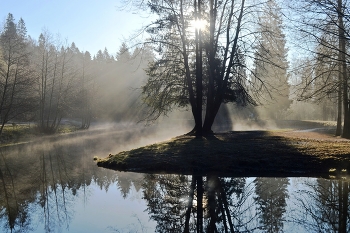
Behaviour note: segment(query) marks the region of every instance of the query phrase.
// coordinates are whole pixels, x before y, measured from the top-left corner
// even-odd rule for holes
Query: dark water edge
[[[226,232],[268,232],[341,232],[349,231],[348,207],[349,185],[347,180],[300,177],[224,177],[216,175],[152,174],[113,171],[97,167],[92,156],[104,156],[115,151],[128,150],[136,146],[146,145],[157,137],[135,137],[142,134],[150,136],[151,132],[108,130],[96,134],[90,133],[52,139],[34,143],[0,149],[0,232],[182,232],[186,229],[193,233],[198,227],[205,232]]]

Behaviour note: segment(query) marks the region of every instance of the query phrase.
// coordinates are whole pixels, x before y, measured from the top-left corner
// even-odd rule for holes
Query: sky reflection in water
[[[95,155],[102,156],[116,150],[116,144],[125,146],[135,141],[130,137],[123,137],[119,133],[110,131],[105,138],[101,135],[97,138],[85,135],[71,136],[62,140],[53,140],[1,149],[0,154],[0,232],[54,232],[193,232],[200,228],[205,232],[349,232],[348,206],[349,186],[348,181],[343,181],[308,178],[236,178],[209,176],[159,175],[117,172],[97,167],[91,158]]]

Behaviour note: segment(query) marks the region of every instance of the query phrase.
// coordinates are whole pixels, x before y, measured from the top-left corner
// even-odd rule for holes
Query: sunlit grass
[[[69,133],[77,131],[79,128],[75,126],[69,125],[62,125],[64,126],[60,126],[57,131],[57,133]]]
[[[3,129],[2,133],[0,136],[0,147],[12,145],[14,145],[26,143],[38,137],[41,137],[46,135],[40,131],[36,124],[31,124],[27,123],[29,124],[6,124]],[[63,125],[58,128],[57,133],[60,134],[70,133],[78,130],[79,129],[75,126],[69,125]]]

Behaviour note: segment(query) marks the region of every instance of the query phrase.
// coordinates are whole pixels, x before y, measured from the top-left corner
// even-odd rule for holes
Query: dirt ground
[[[272,177],[314,177],[337,178],[347,178],[350,167],[350,140],[334,136],[335,128],[331,126],[309,124],[308,127],[285,128],[276,130],[234,131],[223,133],[218,133],[212,136],[204,138],[196,138],[192,136],[180,136],[165,142],[155,144],[129,151],[121,152],[103,159],[96,159],[99,166],[122,171],[131,171],[157,173],[211,174],[222,176],[252,177],[257,176]]]

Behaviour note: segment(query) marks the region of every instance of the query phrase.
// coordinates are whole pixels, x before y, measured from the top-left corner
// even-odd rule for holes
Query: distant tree
[[[338,79],[333,86],[337,86],[337,97],[338,107],[337,128],[336,135],[341,135],[346,138],[350,138],[350,109],[348,77],[348,59],[349,61],[348,46],[350,32],[348,25],[350,22],[349,5],[348,1],[339,0],[311,1],[306,0],[302,1],[293,1],[291,8],[296,12],[290,17],[298,27],[298,32],[301,36],[299,42],[299,48],[312,53],[313,54],[321,52],[320,56],[324,55],[328,57],[328,62],[336,63],[337,67],[331,68],[332,72],[337,70]],[[322,51],[317,48],[319,44],[322,44],[328,48]],[[341,133],[342,125],[341,125],[343,119],[343,129]],[[322,79],[318,74],[316,77],[320,77]],[[343,118],[341,115],[343,112]]]
[[[308,85],[311,81],[313,77],[314,69],[314,60],[310,58],[305,58],[305,59],[294,61],[290,72],[291,78],[291,95],[293,99],[293,103],[288,111],[289,119],[303,120],[307,119],[308,120],[314,120],[319,119],[317,112],[317,106],[312,98],[306,98],[306,96],[312,96],[312,89],[308,88],[302,88]]]
[[[335,55],[333,50],[327,47],[331,44],[335,46],[336,42],[334,38],[322,39],[317,49],[317,53],[315,62],[314,81],[314,93],[313,98],[315,103],[319,105],[321,113],[321,120],[332,120],[336,119],[337,112],[337,108],[341,110],[341,105],[337,107],[337,101],[339,105],[339,103],[337,94],[339,89],[338,74],[338,62],[336,62]],[[341,111],[337,114],[341,116]],[[327,34],[324,36],[329,37]]]
[[[79,55],[80,52],[78,48],[74,42],[72,42],[70,48],[69,48],[72,53],[76,55]]]
[[[288,67],[286,41],[284,33],[282,32],[283,26],[281,9],[275,0],[269,0],[263,9],[263,13],[259,19],[259,31],[260,37],[257,43],[257,50],[255,56],[254,65],[255,67],[254,76],[264,81],[262,87],[262,94],[260,97],[260,104],[261,102],[260,112],[262,116],[271,119],[281,119],[291,103],[289,99],[289,92],[288,75],[287,71]]]
[[[116,58],[118,62],[126,62],[130,60],[131,59],[131,55],[129,50],[126,44],[127,43],[122,43],[122,44],[118,52],[117,51],[117,55]]]
[[[28,49],[28,44],[25,23],[21,18],[16,25],[13,14],[8,14],[5,25],[0,34],[0,112],[1,122],[0,135],[5,124],[9,121],[20,117],[34,109],[33,100],[33,83],[34,85],[33,73],[30,66],[30,55]]]
[[[98,51],[94,59],[95,61],[100,62],[104,61],[105,59],[105,57],[101,50],[98,50]]]
[[[82,66],[81,73],[81,79],[77,85],[77,89],[79,90],[77,97],[77,104],[76,108],[81,119],[81,129],[88,129],[90,126],[94,111],[95,104],[97,97],[97,90],[95,76],[93,69],[93,62],[90,54],[87,50],[80,58],[78,65]]]
[[[104,59],[108,62],[114,61],[114,57],[113,56],[109,54],[108,49],[105,47],[103,54]]]
[[[149,61],[153,59],[153,55],[150,49],[146,47],[143,48],[137,47],[133,51],[121,52],[126,48],[126,44],[120,46],[120,53],[117,53],[117,60],[93,60],[87,69],[89,69],[90,76],[94,81],[91,82],[90,88],[96,90],[89,99],[94,101],[94,112],[98,112],[97,117],[104,118],[118,122],[138,122],[142,119],[144,106],[142,106],[142,102],[140,96],[141,93],[140,86],[145,83],[146,77],[145,69]],[[96,85],[91,86],[94,82]],[[102,91],[96,91],[97,90],[104,90]]]
[[[77,72],[73,61],[72,63],[72,57],[74,56],[74,52],[67,46],[62,45],[59,41],[55,43],[52,40],[52,36],[48,31],[44,31],[39,38],[38,44],[36,48],[37,64],[38,94],[39,92],[39,105],[38,126],[43,132],[50,133],[56,132],[64,116],[69,116],[76,91],[76,86],[74,81]]]

